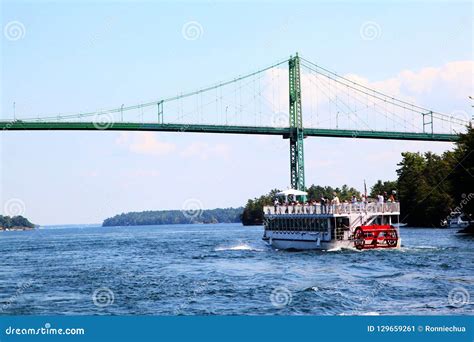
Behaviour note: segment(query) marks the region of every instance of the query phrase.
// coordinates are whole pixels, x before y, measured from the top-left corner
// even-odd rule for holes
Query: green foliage
[[[313,200],[320,200],[321,197],[330,198],[332,198],[334,190],[332,187],[328,186],[311,185],[307,190],[308,194],[308,200],[312,201]]]
[[[341,201],[347,200],[350,201],[353,195],[360,197],[360,192],[352,187],[348,187],[345,183],[341,188],[328,186],[311,185],[307,190],[308,194],[308,201],[316,200],[320,200],[321,197],[332,199],[335,191]]]
[[[34,228],[35,226],[34,224],[29,221],[29,220],[22,216],[12,216],[14,217],[0,215],[0,229],[15,228]]]
[[[466,133],[460,134],[454,151],[446,152],[441,156],[428,152],[423,155],[419,153],[402,153],[403,160],[398,164],[399,168],[397,171],[399,195],[401,206],[402,221],[411,226],[437,226],[455,209],[470,215],[474,215],[474,204],[469,194],[474,191],[474,153],[474,129],[469,125]]]
[[[128,226],[151,225],[174,224],[205,223],[231,223],[240,222],[243,208],[218,208],[220,209],[205,210],[187,213],[179,210],[152,211],[136,212],[124,213],[104,220],[102,226]]]
[[[281,190],[276,189],[272,189],[267,195],[263,195],[258,198],[253,199],[249,199],[243,211],[242,216],[242,221],[243,225],[263,225],[263,206],[273,204],[274,199],[276,195]]]
[[[452,166],[452,172],[448,177],[452,187],[453,199],[457,207],[462,207],[461,209],[467,214],[474,216],[474,201],[469,194],[474,192],[474,129],[470,124],[465,134],[460,134],[454,152],[444,156],[445,159],[448,159]],[[470,199],[467,202],[466,199]]]
[[[376,198],[378,194],[382,194],[385,192],[389,195],[391,194],[393,190],[397,190],[398,185],[396,181],[387,181],[383,182],[380,180],[378,180],[377,183],[372,186],[371,189],[369,197],[374,198]]]

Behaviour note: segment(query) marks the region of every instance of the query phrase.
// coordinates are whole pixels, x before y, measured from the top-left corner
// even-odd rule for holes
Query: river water
[[[292,252],[276,250],[266,246],[261,239],[263,227],[244,227],[238,224],[216,225],[182,225],[127,227],[64,227],[44,228],[33,231],[0,233],[0,315],[59,314],[63,315],[90,314],[158,315],[387,315],[400,314],[429,315],[474,314],[474,239],[456,236],[454,230],[401,228],[402,246],[401,250],[329,251],[308,251]]]

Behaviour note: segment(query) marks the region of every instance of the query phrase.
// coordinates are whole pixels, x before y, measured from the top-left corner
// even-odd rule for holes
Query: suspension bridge
[[[469,120],[426,108],[409,101],[397,98],[376,89],[368,83],[349,77],[342,76],[297,55],[251,73],[201,89],[149,102],[96,111],[17,118],[15,114],[12,120],[0,119],[0,128],[4,131],[43,130],[87,130],[180,132],[279,135],[289,140],[291,188],[305,190],[304,169],[304,138],[309,137],[329,137],[383,139],[451,142],[457,140],[457,133],[464,131]]]

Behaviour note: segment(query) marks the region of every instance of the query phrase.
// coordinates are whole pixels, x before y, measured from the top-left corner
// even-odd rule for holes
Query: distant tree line
[[[401,221],[413,227],[439,227],[442,221],[448,217],[452,211],[460,211],[474,217],[474,129],[469,125],[466,133],[460,134],[453,151],[448,151],[440,155],[429,152],[424,154],[407,152],[402,153],[402,160],[398,165],[397,173],[398,179],[394,181],[379,181],[371,187],[369,196],[375,199],[378,194],[390,193],[395,190],[397,199],[400,203],[401,209]],[[267,194],[247,201],[242,216],[242,224],[247,225],[261,225],[263,221],[263,205],[272,205],[279,189],[274,189]],[[331,199],[335,191],[341,201],[348,200],[354,195],[360,197],[359,191],[344,184],[341,188],[334,188],[327,186],[312,185],[307,189],[309,201],[318,200],[323,196]]]
[[[149,211],[124,213],[104,220],[102,226],[128,226],[151,225],[176,224],[209,223],[234,223],[241,222],[241,217],[243,210],[242,206],[241,208],[221,208],[217,209],[188,212],[176,210]]]
[[[0,230],[2,230],[12,228],[33,228],[36,226],[32,223],[26,218],[22,216],[12,216],[14,217],[0,215]]]

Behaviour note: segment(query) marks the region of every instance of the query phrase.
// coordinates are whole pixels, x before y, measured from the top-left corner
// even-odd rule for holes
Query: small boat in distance
[[[301,204],[288,204],[269,206],[264,206],[264,231],[263,240],[278,249],[294,249],[298,250],[315,249],[327,250],[344,248],[353,249],[400,248],[401,240],[398,227],[400,211],[400,206],[398,202],[374,202],[360,201],[355,203],[343,203],[326,205],[318,202]],[[296,191],[291,189],[286,192]],[[301,192],[296,195],[300,196]]]
[[[464,214],[460,212],[456,211],[455,211],[450,214],[448,218],[441,223],[442,227],[449,228],[463,229],[468,227],[471,223],[468,217]]]

